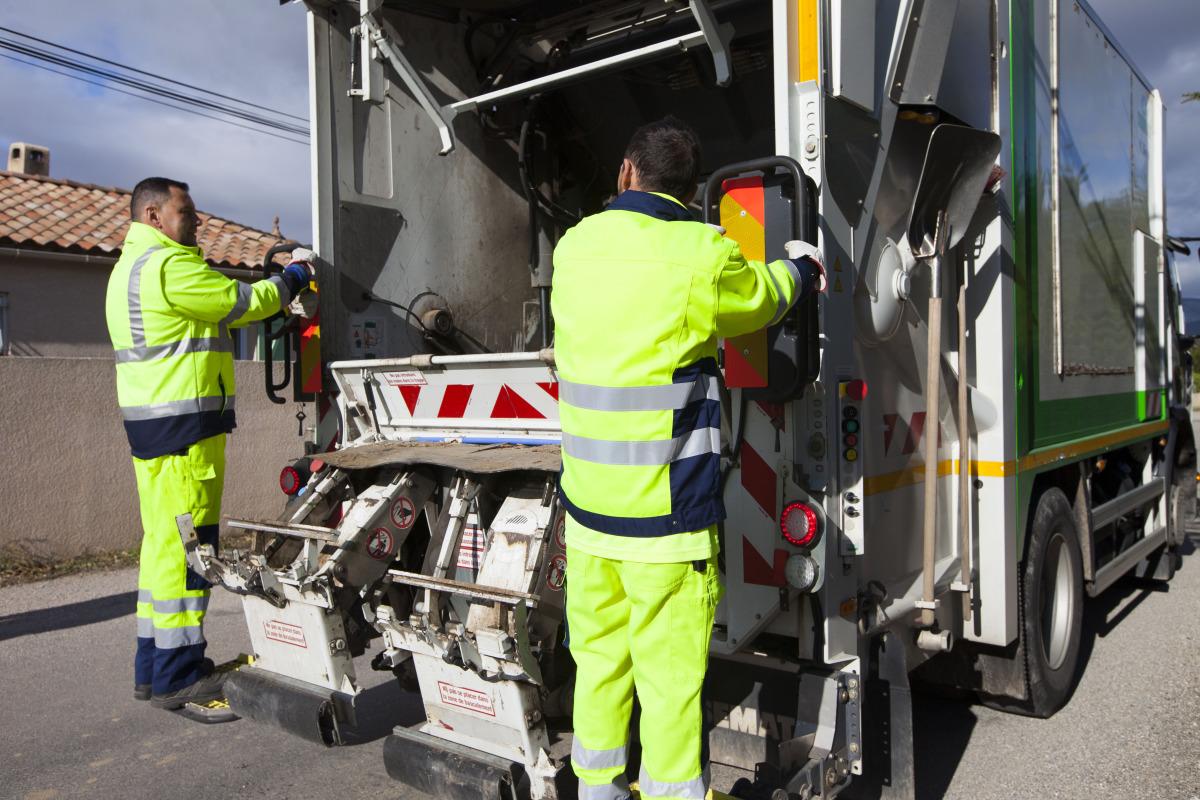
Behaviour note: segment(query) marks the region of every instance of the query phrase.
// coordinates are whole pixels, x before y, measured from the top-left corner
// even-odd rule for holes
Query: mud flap
[[[895,632],[889,631],[878,636],[872,643],[871,671],[866,681],[866,701],[863,708],[864,772],[861,784],[851,796],[881,798],[885,800],[913,800],[916,796],[914,767],[912,702],[904,647]]]
[[[354,725],[352,699],[344,694],[250,667],[238,671],[225,682],[226,696],[230,706],[237,715],[280,728],[296,736],[328,746],[343,744],[342,725]]]
[[[394,730],[393,734],[385,739],[383,750],[386,770],[392,778],[424,793],[437,797],[495,800],[529,797],[528,781],[522,765],[508,760],[423,733],[401,727]]]

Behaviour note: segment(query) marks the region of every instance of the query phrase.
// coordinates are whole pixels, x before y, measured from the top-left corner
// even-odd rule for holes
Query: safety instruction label
[[[546,575],[546,584],[549,589],[553,591],[560,591],[565,582],[567,563],[566,557],[560,554],[556,554],[551,560],[547,568]]]
[[[404,371],[392,371],[379,373],[379,379],[391,386],[420,385],[426,385],[427,382],[424,376],[420,371],[412,370]]]
[[[307,649],[307,645],[303,629],[299,626],[277,620],[267,620],[263,622],[266,639]]]
[[[468,526],[464,529],[458,553],[457,567],[477,572],[480,568],[485,547],[485,534],[478,526]]]
[[[416,510],[413,502],[409,497],[401,496],[392,506],[390,512],[390,517],[393,524],[398,528],[402,530],[406,530],[412,526],[416,518]]]
[[[366,551],[371,558],[378,560],[385,560],[392,556],[394,548],[394,539],[388,530],[384,528],[378,528],[369,536],[366,546]]]
[[[438,685],[440,697],[443,704],[460,708],[495,717],[495,709],[490,697],[483,692],[453,685],[439,681]]]

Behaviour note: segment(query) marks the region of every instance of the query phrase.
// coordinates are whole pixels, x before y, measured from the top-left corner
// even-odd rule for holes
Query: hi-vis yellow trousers
[[[133,458],[144,534],[141,546],[137,610],[137,650],[135,658],[135,684],[150,684],[155,695],[182,689],[202,677],[205,642],[202,625],[209,601],[209,582],[189,570],[175,517],[191,512],[200,541],[216,545],[217,541],[225,459],[225,433],[192,444],[182,452],[149,459]]]
[[[704,800],[708,787],[708,768],[701,699],[715,608],[723,592],[715,560],[679,563],[643,563],[602,558],[571,548],[568,538],[567,603],[570,649],[577,666],[574,706],[573,769],[579,779],[579,800],[621,800],[629,796],[626,772],[631,711],[635,688],[641,706],[640,735],[642,758],[639,782],[640,796],[649,800]]]

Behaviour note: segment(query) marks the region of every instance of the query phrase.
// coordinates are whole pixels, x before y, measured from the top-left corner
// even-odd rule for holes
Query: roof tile
[[[20,246],[34,245],[41,249],[63,252],[88,252],[104,255],[119,253],[128,225],[128,208],[130,191],[51,178],[32,176],[0,170],[0,245]],[[260,264],[267,250],[281,240],[273,234],[200,212],[200,225],[197,237],[208,261],[215,265],[248,268]]]

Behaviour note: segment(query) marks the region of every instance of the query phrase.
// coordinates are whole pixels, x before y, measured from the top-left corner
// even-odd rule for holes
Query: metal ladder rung
[[[283,525],[273,522],[267,522],[226,518],[225,521],[228,527],[235,529],[270,533],[301,538],[313,539],[336,544],[340,537],[339,532],[335,529],[325,527],[294,523]]]
[[[427,589],[465,595],[477,599],[509,605],[528,605],[536,608],[541,599],[537,595],[475,584],[449,579],[439,578],[398,570],[389,570],[388,574],[398,582]]]

